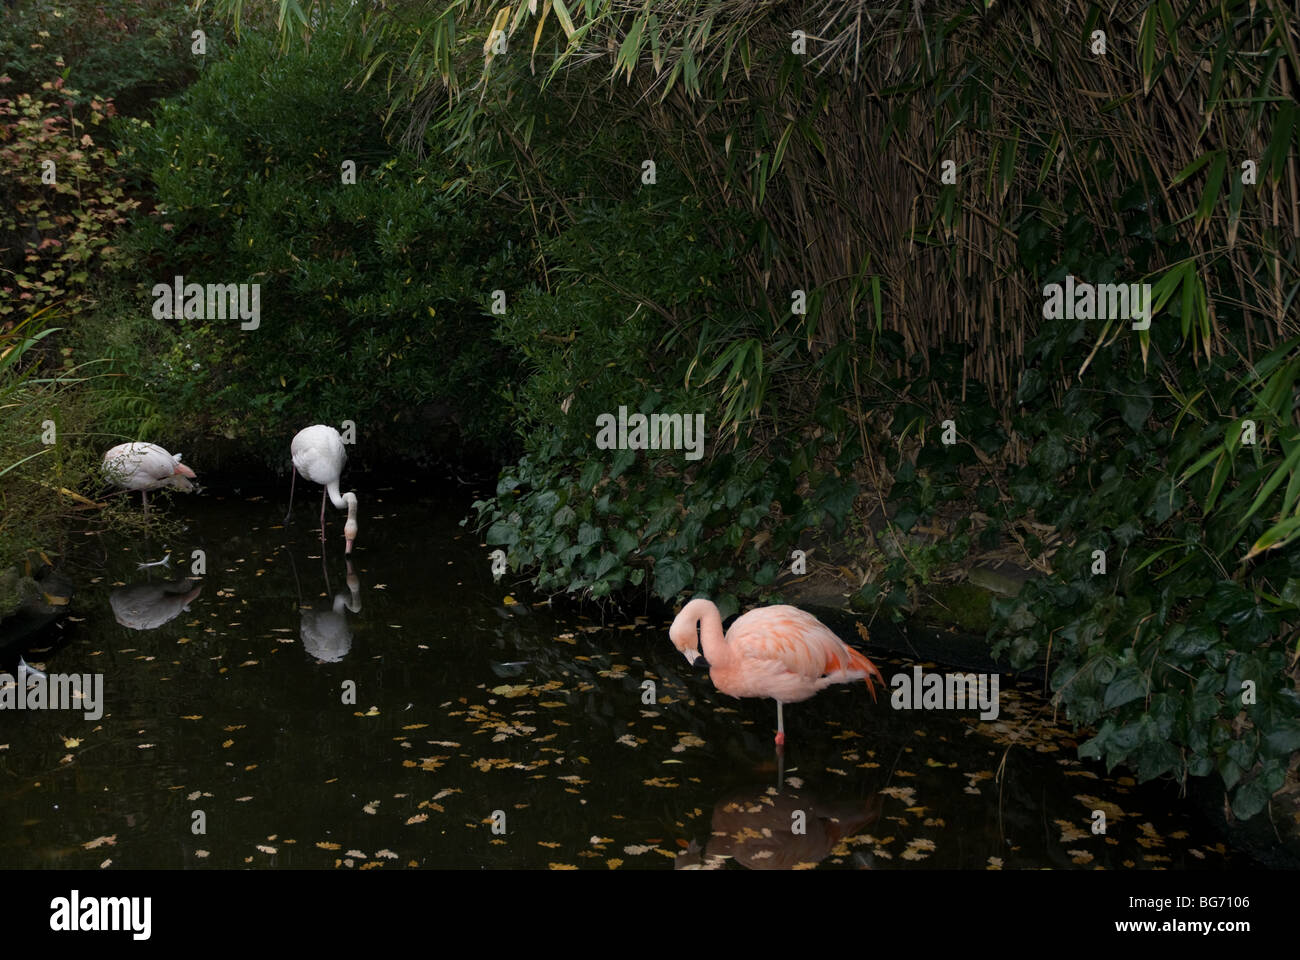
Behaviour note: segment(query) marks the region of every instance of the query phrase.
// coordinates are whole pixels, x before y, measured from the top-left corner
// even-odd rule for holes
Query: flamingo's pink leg
[[[288,508],[284,522],[286,525],[290,519],[294,492],[294,488],[296,480],[296,468],[291,467],[291,490]]]

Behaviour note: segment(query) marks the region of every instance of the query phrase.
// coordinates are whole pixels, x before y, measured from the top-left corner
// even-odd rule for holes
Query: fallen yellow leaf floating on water
[[[519,602],[510,595],[506,595],[503,599],[503,604],[507,606],[515,605]]]
[[[878,793],[897,799],[910,806],[914,804],[915,788],[891,786],[880,789]]]
[[[550,841],[538,841],[538,845],[545,847],[554,849],[560,846],[560,842]]]
[[[552,870],[578,870],[577,865],[555,863],[553,862],[548,864],[548,868]]]
[[[1058,819],[1054,821],[1061,829],[1061,835],[1059,839],[1061,843],[1070,843],[1088,837],[1088,833],[1069,821],[1062,819]]]
[[[926,859],[935,848],[935,843],[931,840],[924,838],[913,838],[908,844],[906,848],[901,855],[902,859],[916,861]]]
[[[324,841],[316,842],[315,846],[322,849],[332,851],[341,849],[341,845],[337,843]]]
[[[531,688],[528,684],[516,685],[505,684],[494,688],[490,691],[496,695],[512,698],[522,696],[529,692]]]
[[[1100,809],[1104,812],[1108,822],[1113,822],[1121,819],[1127,815],[1118,805],[1092,796],[1079,794],[1074,797],[1091,811]]]
[[[68,737],[63,740],[65,748],[70,749],[77,747],[82,743],[81,739]]]
[[[606,863],[607,867],[612,870],[621,866],[624,861],[618,858],[607,858]]]
[[[82,844],[83,849],[90,850],[106,845],[115,845],[116,841],[116,835],[102,836],[86,842]]]

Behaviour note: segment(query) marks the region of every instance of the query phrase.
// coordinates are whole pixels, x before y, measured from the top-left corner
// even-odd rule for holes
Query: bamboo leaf
[[[546,0],[543,4],[542,13],[537,23],[534,35],[530,60],[530,67],[535,73],[535,67],[533,67],[533,62],[546,20],[551,10],[551,0]]]
[[[1221,152],[1216,150],[1207,152],[1193,161],[1176,174],[1171,181],[1171,188],[1179,185],[1195,174],[1199,169]]]
[[[557,17],[566,34],[566,38],[572,39],[575,29],[573,22],[563,0],[550,0],[553,6]]]
[[[1143,82],[1143,94],[1149,94],[1154,80],[1153,76],[1155,56],[1155,38],[1156,17],[1152,15],[1152,8],[1148,7],[1143,14],[1139,29],[1138,44]]]
[[[1226,151],[1218,151],[1216,156],[1211,165],[1210,171],[1206,182],[1206,186],[1196,213],[1197,231],[1207,225],[1221,190],[1227,159]]]
[[[1279,103],[1268,146],[1265,151],[1262,164],[1274,185],[1280,183],[1285,167],[1286,161],[1292,150],[1292,133],[1296,115],[1296,108],[1293,102]]]
[[[1300,444],[1296,444],[1290,454],[1269,476],[1249,508],[1239,521],[1239,526],[1244,526],[1249,520],[1264,504],[1273,492],[1289,474],[1300,467]]]
[[[642,34],[645,21],[639,16],[634,18],[632,26],[620,47],[616,60],[615,73],[617,73],[620,65],[624,66],[629,82],[638,62],[641,45]]]
[[[1222,451],[1212,476],[1211,487],[1204,506],[1204,512],[1207,516],[1211,512],[1228,476],[1231,459],[1227,451]]]
[[[1229,215],[1227,235],[1227,244],[1230,249],[1235,246],[1242,206],[1244,188],[1241,170],[1233,170],[1231,174],[1231,181],[1229,203]]]
[[[1265,551],[1282,547],[1286,545],[1300,533],[1300,517],[1290,517],[1272,526],[1261,535],[1243,559],[1248,560]]]
[[[1176,58],[1178,54],[1178,36],[1176,20],[1172,9],[1168,0],[1159,0],[1158,9],[1166,40],[1169,44],[1172,55]]]
[[[780,167],[793,132],[795,128],[795,122],[791,121],[786,127],[778,141],[774,154],[772,169],[774,173]]]

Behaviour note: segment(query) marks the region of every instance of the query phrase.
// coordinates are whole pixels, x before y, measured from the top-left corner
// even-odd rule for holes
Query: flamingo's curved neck
[[[337,479],[327,485],[327,492],[333,506],[338,509],[343,509],[347,504],[345,496],[340,494],[339,483]],[[347,495],[352,497],[355,504],[355,496],[351,494]]]
[[[706,600],[691,601],[700,604],[697,612],[703,653],[711,667],[723,665],[730,661],[732,652],[725,640],[721,617],[716,605]]]

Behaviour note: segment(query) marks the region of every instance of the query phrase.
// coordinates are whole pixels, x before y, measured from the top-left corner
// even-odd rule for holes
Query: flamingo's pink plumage
[[[124,489],[141,491],[145,513],[147,517],[147,492],[165,487],[173,487],[187,493],[193,489],[192,479],[196,479],[195,472],[181,462],[182,453],[173,455],[158,445],[143,441],[116,445],[105,453],[102,463],[103,475],[112,483]]]
[[[772,697],[778,703],[778,744],[784,743],[782,704],[804,701],[829,685],[865,679],[874,701],[876,693],[873,681],[885,686],[881,673],[869,659],[842,641],[815,616],[792,606],[778,605],[757,608],[736,619],[724,636],[719,610],[710,600],[698,599],[690,601],[676,617],[669,631],[672,642],[693,664],[701,646],[710,666],[710,677],[718,690],[733,697]]]

